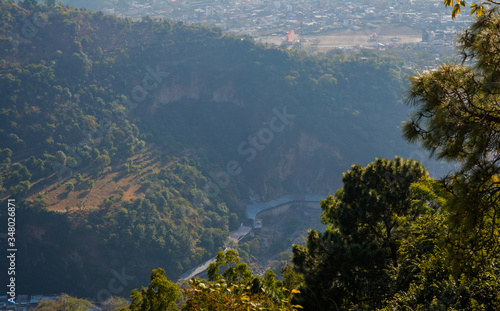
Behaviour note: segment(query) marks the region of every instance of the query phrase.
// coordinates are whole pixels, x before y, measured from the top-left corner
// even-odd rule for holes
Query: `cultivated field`
[[[338,30],[326,33],[304,35],[301,39],[303,47],[315,47],[322,52],[335,48],[371,47],[378,42],[386,45],[390,44],[417,43],[421,41],[423,31],[404,26],[395,26],[387,25],[387,26],[371,29],[354,30],[350,29],[344,30]],[[257,41],[265,42],[278,45],[282,43],[283,37],[269,35],[256,37]],[[369,40],[371,36],[376,40]],[[399,40],[393,40],[396,36]]]

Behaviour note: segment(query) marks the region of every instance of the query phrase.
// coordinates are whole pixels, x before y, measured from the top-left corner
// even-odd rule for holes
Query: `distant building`
[[[17,295],[16,303],[23,306],[27,305],[29,302],[29,300],[28,295],[19,295],[18,297]]]
[[[299,36],[295,34],[294,30],[292,29],[285,38],[283,42],[282,43],[286,45],[292,45],[299,40]]]
[[[32,305],[37,305],[40,301],[42,299],[42,295],[33,295],[35,296],[31,296],[29,304]]]

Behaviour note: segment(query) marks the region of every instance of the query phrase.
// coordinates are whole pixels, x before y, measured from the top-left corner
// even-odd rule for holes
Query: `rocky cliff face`
[[[307,132],[289,111],[294,108],[281,107],[257,108],[251,103],[245,103],[236,83],[228,79],[221,79],[216,83],[209,81],[197,72],[191,72],[183,78],[173,77],[153,94],[153,100],[147,110],[150,118],[173,114],[176,111],[183,110],[178,115],[185,120],[194,116],[184,114],[190,109],[183,109],[179,106],[186,105],[195,109],[207,109],[207,114],[199,116],[205,118],[214,117],[210,120],[197,120],[206,123],[217,130],[211,130],[194,124],[188,129],[193,131],[192,137],[216,136],[213,140],[219,142],[214,144],[207,143],[207,138],[182,142],[209,150],[216,163],[224,171],[229,162],[236,161],[241,169],[241,173],[233,174],[233,181],[236,187],[240,189],[240,199],[245,201],[251,188],[264,198],[272,199],[287,193],[330,193],[335,190],[339,184],[332,176],[338,176],[339,172],[338,166],[343,160],[340,149],[321,141],[311,133]],[[230,116],[235,127],[224,127],[222,123],[227,123],[222,116],[228,111],[239,112]],[[262,100],[259,91],[255,90],[254,102]]]
[[[259,173],[266,177],[261,182],[263,186],[261,189],[263,196],[270,199],[289,193],[294,193],[298,194],[303,193],[326,194],[333,193],[341,185],[337,177],[341,174],[342,158],[340,152],[337,148],[321,142],[314,137],[306,133],[297,133],[297,135],[292,136],[289,142],[282,145],[277,157],[269,164],[266,158],[262,160],[263,171],[258,171],[250,172],[254,181],[253,189],[258,189],[258,179]]]

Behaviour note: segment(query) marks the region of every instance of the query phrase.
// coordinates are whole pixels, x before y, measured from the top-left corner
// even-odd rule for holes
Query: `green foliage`
[[[102,171],[110,165],[111,161],[110,157],[107,155],[100,155],[96,158],[96,162],[98,170]]]
[[[21,181],[17,186],[13,186],[9,188],[10,193],[14,196],[22,196],[22,195],[26,194],[31,187],[31,185],[29,181]]]
[[[248,283],[251,279],[252,275],[250,270],[248,268],[248,264],[240,262],[240,258],[237,252],[230,250],[226,251],[228,252],[219,252],[216,257],[216,261],[210,264],[207,270],[208,274],[208,281],[219,281],[223,278],[229,287],[233,284],[237,284]],[[224,270],[220,275],[221,269]]]
[[[276,274],[270,270],[266,272],[263,278],[254,277],[248,268],[247,264],[240,261],[238,253],[232,250],[217,253],[215,262],[210,264],[207,270],[209,278],[208,282],[203,280],[190,279],[190,289],[185,289],[187,300],[182,310],[242,310],[282,310],[280,311],[303,309],[300,305],[292,304],[293,295],[301,292],[294,289],[291,290],[283,286],[283,282],[276,280]],[[219,273],[221,269],[225,271],[221,274]]]
[[[470,275],[474,275],[483,267],[489,267],[500,252],[500,239],[498,227],[498,215],[500,211],[499,198],[498,177],[500,173],[497,129],[500,119],[497,109],[499,102],[498,69],[500,65],[500,58],[497,52],[500,45],[496,37],[500,23],[500,16],[497,9],[488,11],[477,19],[470,29],[461,36],[459,43],[465,60],[473,62],[474,66],[445,64],[434,72],[412,77],[410,91],[410,103],[417,108],[410,120],[404,127],[405,138],[411,142],[420,141],[424,147],[440,158],[459,163],[457,171],[445,179],[446,189],[453,195],[447,207],[449,226],[449,237],[457,273],[466,272]]]
[[[78,167],[78,163],[76,159],[72,157],[68,157],[65,164],[69,167],[72,168],[76,167],[77,165]]]
[[[64,152],[59,150],[56,154],[56,158],[55,156],[56,161],[60,163],[61,165],[65,165],[66,163],[67,158]]]
[[[12,157],[12,150],[8,148],[4,148],[6,149],[0,149],[0,159],[3,163],[4,162]]]
[[[224,283],[209,283],[200,280],[192,279],[190,282],[191,289],[184,290],[188,300],[181,310],[190,311],[206,310],[209,311],[243,311],[272,310],[281,311],[290,310],[288,311],[303,309],[300,305],[291,304],[292,295],[300,292],[296,290],[289,291],[285,289],[282,289],[288,293],[287,297],[280,302],[275,301],[263,292],[252,293],[252,286],[239,285],[235,284],[229,286]]]
[[[42,302],[37,305],[35,310],[44,311],[58,311],[62,310],[77,311],[86,311],[91,307],[95,307],[91,302],[85,299],[81,299],[75,298],[65,294],[61,294],[56,301]]]
[[[378,169],[378,183],[371,183],[369,176],[375,172],[376,161],[365,168],[366,178],[352,178],[363,174],[354,174],[359,167],[355,167],[343,177],[344,187],[323,203],[324,218],[330,226],[323,235],[313,230],[309,233],[306,247],[293,245],[295,270],[303,275],[304,280],[298,300],[305,308],[313,310],[351,310],[355,309],[402,310],[496,310],[500,302],[498,258],[490,257],[488,261],[482,261],[483,265],[472,274],[466,269],[458,269],[449,263],[456,256],[452,230],[457,220],[452,217],[454,212],[449,206],[458,200],[442,183],[428,177],[423,169],[410,160],[404,170],[410,174],[397,174],[410,177],[406,183],[404,178],[398,178],[392,183],[387,184],[388,179],[382,178],[383,170]],[[403,214],[394,218],[402,220],[391,230],[397,255],[389,261],[383,259],[392,257],[393,253],[384,231],[388,225],[377,226],[376,207],[370,199],[376,193],[366,187],[378,185],[377,193],[387,211],[391,211],[391,199],[397,199],[396,210]],[[347,222],[353,206],[365,212],[354,215],[353,221]],[[349,192],[356,195],[347,207]],[[393,191],[397,189],[403,195],[398,198]],[[362,225],[371,219],[368,230]],[[391,216],[385,213],[381,223]],[[476,260],[482,256],[477,254],[471,260]],[[457,268],[468,267],[466,262]],[[397,183],[405,186],[398,189]],[[379,229],[378,234],[372,234]]]
[[[124,308],[125,310],[129,305],[128,301],[125,298],[121,297],[111,297],[104,301],[101,305],[101,309],[104,311],[118,311]]]
[[[384,251],[386,258],[390,258],[393,265],[397,266],[397,241],[401,232],[410,221],[423,212],[423,210],[414,210],[410,195],[410,186],[428,173],[419,162],[412,160],[404,160],[397,156],[393,161],[382,159],[377,159],[364,168],[359,165],[353,165],[350,170],[343,174],[342,180],[344,185],[342,189],[337,192],[334,197],[330,197],[322,204],[323,212],[323,223],[330,225],[329,230],[340,233],[347,242],[357,246],[374,244]]]
[[[403,310],[407,309],[420,310],[496,310],[500,305],[500,286],[498,281],[500,273],[496,265],[485,266],[483,272],[471,278],[464,275],[455,276],[452,267],[449,263],[446,247],[446,219],[443,214],[432,212],[418,218],[412,225],[399,250],[400,256],[400,268],[397,272],[395,284],[396,294],[387,301],[387,306],[382,310]]]
[[[81,174],[79,173],[78,172],[75,176],[76,181],[79,183],[83,181],[83,178]]]
[[[86,181],[86,185],[88,189],[92,189],[94,186],[95,181],[90,179]]]
[[[56,0],[45,0],[45,4],[49,7],[54,7],[56,4]]]
[[[103,202],[105,206],[109,208],[110,207],[113,205],[114,199],[114,195],[113,195],[108,198],[104,199],[104,201]]]
[[[364,167],[355,164],[342,178],[344,185],[335,195],[322,202],[323,222],[330,227],[322,234],[312,229],[308,234],[306,246],[293,245],[293,261],[295,269],[304,276],[305,285],[301,288],[304,307],[319,310],[354,307],[371,309],[381,306],[383,300],[390,291],[392,270],[398,267],[398,258],[399,240],[404,237],[412,221],[427,210],[420,205],[412,203],[410,186],[428,173],[419,162],[396,157],[395,160],[378,159]]]
[[[291,265],[287,263],[281,270],[281,275],[283,279],[283,286],[286,288],[296,289],[303,285],[304,284],[304,280],[303,275],[296,272]]]
[[[140,291],[135,288],[131,293],[131,303],[128,310],[135,311],[164,311],[177,310],[176,301],[180,296],[180,291],[177,286],[166,278],[164,269],[159,268],[153,270],[150,276],[150,282],[147,288],[142,287]]]
[[[19,3],[25,8],[28,9],[34,9],[38,5],[38,1],[36,0],[24,0]]]

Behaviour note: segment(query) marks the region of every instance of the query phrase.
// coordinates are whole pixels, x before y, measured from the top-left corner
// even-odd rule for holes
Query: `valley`
[[[407,59],[415,60],[424,67],[437,56],[427,50],[407,49],[384,51],[365,49],[345,53],[341,50],[316,55],[263,43],[247,35],[237,35],[203,25],[193,25],[171,20],[157,20],[146,17],[134,20],[52,3],[50,7],[28,1],[17,3],[0,0],[0,125],[0,196],[4,201],[14,197],[19,203],[19,239],[23,241],[23,257],[19,258],[18,292],[43,294],[62,293],[99,300],[98,294],[108,289],[114,272],[124,268],[133,278],[116,294],[122,296],[148,282],[148,274],[160,266],[168,279],[175,280],[227,249],[236,249],[255,275],[261,276],[271,267],[276,274],[291,261],[291,244],[304,244],[308,229],[322,230],[320,200],[342,188],[342,175],[355,164],[366,165],[378,158],[392,158],[396,155],[428,161],[427,154],[418,147],[408,145],[401,136],[402,123],[411,109],[405,103],[406,78],[414,72]],[[33,33],[26,33],[26,23],[41,17],[45,19]],[[442,165],[430,160],[432,177],[442,175]],[[246,234],[236,243],[231,237],[242,225]],[[351,31],[336,36],[352,36]]]

